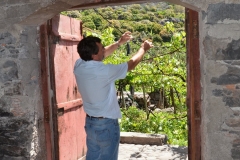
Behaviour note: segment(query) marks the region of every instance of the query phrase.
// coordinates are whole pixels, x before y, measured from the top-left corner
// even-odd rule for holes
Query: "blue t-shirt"
[[[103,117],[110,118],[114,119],[121,118],[121,114],[119,105],[117,99],[116,91],[115,86],[115,82],[116,80],[125,78],[127,73],[128,67],[127,63],[123,63],[118,65],[109,64],[105,64],[100,61],[85,61],[80,58],[76,62],[74,68],[74,72],[79,91],[82,97],[84,110],[88,115],[98,117]]]

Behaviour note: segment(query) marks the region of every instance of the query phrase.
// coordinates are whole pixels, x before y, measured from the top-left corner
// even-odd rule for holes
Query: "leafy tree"
[[[83,11],[79,13],[81,13],[85,16],[92,14],[93,10],[83,10]]]
[[[82,19],[83,24],[87,22],[92,22],[92,16],[90,15],[86,15],[88,16],[82,16],[81,21]],[[94,23],[94,22],[93,21],[93,23]]]
[[[73,11],[63,11],[62,14],[73,18],[80,18],[81,17],[81,13],[80,15],[79,11],[75,11],[77,10]]]
[[[162,39],[160,35],[155,34],[154,36],[153,34],[152,40],[157,43],[161,44],[163,40]]]
[[[91,19],[91,20],[95,25],[97,29],[101,26],[103,22],[102,23],[102,19],[101,16],[100,16],[96,14],[92,14]]]
[[[96,27],[94,23],[95,22],[89,21],[91,22],[86,22],[83,24],[83,28],[84,27],[94,30],[96,29]]]
[[[122,12],[120,15],[119,13],[118,20],[127,20],[127,21],[131,20],[132,14],[131,12]]]
[[[147,24],[139,22],[136,22],[135,25],[135,31],[142,32],[146,32],[147,30],[147,26],[148,28]]]
[[[184,146],[187,146],[187,121],[186,112],[176,114],[160,112],[158,113],[154,112],[149,116],[149,120],[146,120],[146,114],[141,110],[135,107],[129,107],[128,110],[122,109],[121,109],[123,116],[120,122],[120,125],[121,131],[126,132],[139,132],[143,133],[160,134],[166,134],[168,138],[168,144]]]

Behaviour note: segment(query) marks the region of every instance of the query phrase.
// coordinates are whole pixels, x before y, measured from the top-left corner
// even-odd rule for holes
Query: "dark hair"
[[[86,61],[88,61],[92,60],[92,55],[96,55],[98,53],[99,49],[96,43],[101,43],[101,39],[97,37],[91,36],[87,36],[89,37],[84,38],[78,43],[77,50],[81,58],[82,59]]]

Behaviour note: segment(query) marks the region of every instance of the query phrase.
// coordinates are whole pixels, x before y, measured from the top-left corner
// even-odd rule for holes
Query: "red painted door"
[[[49,54],[51,85],[53,95],[52,99],[53,103],[53,112],[52,117],[54,129],[54,134],[55,147],[55,155],[56,159],[63,160],[77,160],[85,156],[86,150],[86,136],[84,128],[85,120],[85,113],[83,110],[81,97],[78,91],[73,71],[75,61],[79,58],[77,51],[77,46],[78,42],[82,39],[82,34],[81,21],[61,15],[57,15],[48,22],[49,36],[49,49],[50,47]]]

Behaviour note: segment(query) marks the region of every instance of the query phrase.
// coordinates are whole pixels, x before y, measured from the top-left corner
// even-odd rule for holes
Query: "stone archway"
[[[103,1],[97,2],[91,1],[80,4],[79,3],[79,2],[73,0],[69,3],[65,3],[61,1],[57,1],[53,3],[49,4],[46,4],[46,6],[41,8],[24,19],[22,20],[20,24],[25,25],[38,25],[51,18],[56,14],[64,10],[73,9],[79,9],[88,8],[99,7],[109,5],[119,5],[128,4],[139,3],[150,2],[148,1],[144,0],[122,1],[106,1],[108,2]],[[197,9],[197,7],[192,6],[186,3],[183,3],[179,1],[171,0],[169,2],[181,5],[187,7],[194,8],[192,9]],[[191,153],[191,150],[196,151],[196,149],[191,149],[190,148],[189,153]],[[192,139],[190,143],[194,143]],[[152,2],[158,2],[153,0]],[[193,134],[188,134],[191,135],[195,135]],[[47,137],[50,138],[50,137],[51,136]]]
[[[194,121],[195,117],[195,112],[200,113],[201,112],[200,108],[200,104],[201,104],[199,100],[200,95],[200,79],[199,79],[193,78],[197,75],[195,74],[190,74],[190,76],[188,76],[188,82],[192,81],[191,82],[190,89],[188,89],[188,107],[189,105],[188,114],[188,120],[189,130],[189,158],[194,159],[201,159],[201,137],[200,130],[201,118],[199,113],[198,117],[197,123]],[[187,13],[189,21],[188,20],[189,24],[187,25],[188,31],[187,36],[188,34],[188,41],[195,41],[194,44],[195,44],[199,43],[198,30],[198,14],[196,11],[190,10],[188,8]],[[192,60],[195,59],[199,59],[195,56],[199,57],[199,48],[193,47],[192,46],[193,43],[188,43],[188,53],[195,51],[195,52],[194,56],[189,56],[187,57],[191,57],[191,61],[189,58],[189,68],[188,66],[189,73],[198,72],[198,78],[200,77],[200,62],[198,65],[194,64],[198,61],[193,62]],[[99,6],[103,6],[110,3],[106,2],[99,2],[97,3],[84,4],[72,7],[71,10],[81,9],[86,8],[93,8]],[[111,5],[117,5],[128,4],[128,2],[125,2],[121,1],[121,3],[113,2],[109,4]],[[199,105],[197,109],[193,108],[197,101]],[[191,32],[193,27],[195,29],[194,33]],[[137,0],[136,3],[143,3],[144,1],[139,2]],[[194,92],[194,89],[197,89],[199,92]],[[193,87],[197,85],[199,87],[195,88]],[[130,2],[134,4],[134,1]],[[195,24],[192,24],[194,20]],[[194,69],[194,71],[190,71]],[[57,144],[56,142],[53,144]],[[192,66],[194,65],[195,67]]]
[[[43,159],[45,157],[44,130],[44,116],[41,95],[41,83],[38,81],[41,76],[41,71],[39,65],[39,26],[63,10],[67,10],[77,6],[91,4],[92,8],[95,4],[104,3],[102,6],[109,4],[115,3],[115,5],[124,3],[129,4],[147,2],[142,0],[117,1],[117,0],[84,1],[74,0],[57,0],[31,1],[11,1],[4,0],[0,2],[0,54],[1,58],[0,63],[0,84],[1,88],[0,93],[0,124],[3,129],[0,135],[9,141],[1,141],[0,148],[0,158],[8,159],[18,157],[22,158]],[[239,15],[240,7],[240,2],[232,0],[209,0],[205,1],[199,0],[165,0],[168,2],[174,3],[199,12],[199,16],[200,36],[199,36],[201,71],[201,95],[202,117],[201,121],[202,143],[202,159],[240,159],[239,148],[240,143],[239,138],[240,109],[239,72],[239,48],[240,34],[239,29],[240,19]],[[14,153],[10,150],[12,148],[18,149]],[[16,139],[15,135],[20,135],[20,139]],[[152,0],[152,2],[157,2],[161,0]],[[19,123],[24,125],[14,125]],[[24,142],[20,140],[24,138]],[[12,127],[9,131],[9,126]]]

